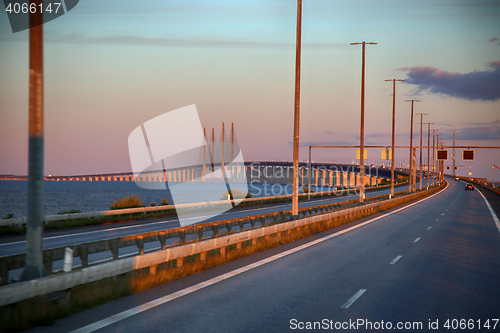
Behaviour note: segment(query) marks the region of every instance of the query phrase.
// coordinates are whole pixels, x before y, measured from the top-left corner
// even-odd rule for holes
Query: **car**
[[[474,185],[469,183],[465,185],[465,190],[473,190],[474,192]]]
[[[455,180],[459,180],[460,179],[457,175],[455,178]]]

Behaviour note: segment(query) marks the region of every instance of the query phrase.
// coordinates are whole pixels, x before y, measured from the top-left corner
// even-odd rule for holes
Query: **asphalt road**
[[[125,297],[60,320],[51,326],[36,328],[32,332],[66,332],[91,326],[101,332],[273,332],[306,331],[308,326],[339,332],[383,332],[390,331],[413,332],[458,332],[463,324],[469,332],[500,331],[500,231],[479,191],[465,191],[461,181],[451,181],[447,189],[427,199],[387,212],[356,221],[344,226],[237,260],[146,291]]]
[[[180,226],[176,216],[172,216],[153,221],[145,221],[131,222],[109,226],[87,227],[75,229],[59,230],[56,232],[46,232],[43,241],[43,248],[47,249],[75,245],[95,241],[138,234],[148,232],[175,228]],[[269,213],[291,209],[291,203],[282,203],[273,205],[249,207],[241,209],[232,209],[222,214],[204,221],[205,222],[236,218]],[[0,257],[22,253],[25,253],[26,248],[25,235],[21,236],[0,238]],[[348,200],[352,200],[360,196],[353,194],[352,195],[299,201],[300,208],[343,201]],[[366,197],[381,195],[390,193],[390,189],[383,189],[366,192]],[[404,185],[395,188],[395,192],[404,191],[408,189],[408,185]],[[149,250],[146,246],[145,251]]]

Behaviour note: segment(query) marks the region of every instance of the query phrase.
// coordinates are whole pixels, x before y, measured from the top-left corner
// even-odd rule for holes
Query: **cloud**
[[[430,66],[423,66],[399,68],[399,70],[408,72],[408,76],[403,83],[417,85],[417,94],[429,89],[430,93],[449,95],[447,96],[471,100],[494,101],[500,98],[500,60],[489,62],[488,65],[489,69],[485,71],[476,71],[464,74],[458,73],[453,73]]]
[[[467,127],[455,130],[456,140],[500,140],[500,120],[495,120],[495,121],[488,123],[469,123]],[[448,140],[453,140],[453,131],[439,132],[443,134],[443,139]]]
[[[359,140],[357,143],[354,141],[349,141],[336,140],[332,141],[314,141],[300,142],[299,145],[300,147],[317,146],[346,146],[359,145]],[[287,142],[288,147],[289,146],[293,146],[293,142]]]
[[[492,37],[489,41],[490,42],[495,42],[500,40],[500,39],[496,37]]]
[[[47,31],[45,41],[51,43],[78,44],[111,45],[151,46],[174,47],[205,48],[247,48],[251,49],[262,48],[285,49],[295,49],[295,43],[289,43],[245,40],[208,38],[202,37],[180,38],[156,37],[145,37],[133,35],[88,36],[73,33],[65,34],[57,32]],[[325,50],[340,47],[348,47],[350,44],[326,43],[304,43],[302,47],[310,49]]]

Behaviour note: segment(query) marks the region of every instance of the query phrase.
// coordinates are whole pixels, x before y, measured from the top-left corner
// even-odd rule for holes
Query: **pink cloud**
[[[496,37],[493,37],[488,41],[491,42],[499,41],[500,39]]]

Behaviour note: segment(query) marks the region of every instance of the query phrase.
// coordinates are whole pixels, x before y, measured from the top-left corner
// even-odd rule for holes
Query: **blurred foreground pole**
[[[44,152],[43,113],[43,27],[42,20],[43,16],[42,11],[30,14],[29,44],[29,152],[28,211],[27,234],[26,238],[27,248],[25,266],[21,276],[22,281],[30,280],[41,277],[46,275],[43,263],[42,241],[43,235],[43,168],[44,160],[43,156]],[[33,0],[29,3],[35,3],[37,9],[43,0]]]
[[[296,52],[295,88],[295,98],[294,121],[293,153],[293,181],[292,204],[292,219],[298,219],[298,196],[299,174],[299,136],[300,114],[300,76],[301,54],[301,24],[302,4],[302,0],[297,0],[297,29]]]

